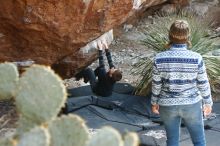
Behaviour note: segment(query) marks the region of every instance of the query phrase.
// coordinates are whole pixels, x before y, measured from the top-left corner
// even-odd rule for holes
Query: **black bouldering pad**
[[[152,114],[150,101],[150,97],[138,96],[131,95],[131,92],[124,94],[113,92],[112,96],[106,97],[102,97],[94,96],[94,94],[89,94],[88,90],[91,90],[89,86],[85,86],[87,87],[82,87],[70,90],[72,95],[67,101],[67,109],[69,113],[76,114],[80,116],[85,120],[87,124],[90,129],[98,129],[104,126],[109,125],[115,128],[122,133],[130,131],[137,132],[139,136],[141,142],[141,146],[166,146],[166,137],[164,128],[160,119],[158,115]],[[220,116],[219,118],[220,110],[220,103],[216,102],[213,107],[213,116],[205,120],[205,129],[207,144],[207,146],[218,146],[220,142]],[[181,128],[180,146],[192,146],[192,144],[189,133],[185,127]],[[75,96],[80,95],[80,98]]]
[[[148,118],[152,120],[158,120],[159,118],[159,116],[152,113],[151,109],[150,98],[150,97],[139,96],[129,95],[123,94],[113,93],[113,95],[108,97],[100,97],[92,95],[90,96],[85,96],[77,98],[68,98],[67,103],[67,111],[69,112],[73,112],[80,109],[90,105],[95,105],[93,106],[102,107],[103,109],[116,110],[114,109],[120,110],[125,112],[134,114]]]
[[[68,97],[77,97],[84,96],[95,95],[92,91],[90,85],[86,85],[88,86],[84,86],[76,88],[71,88],[67,89],[68,93]],[[134,87],[127,83],[117,83],[114,85],[113,92],[123,94],[127,94],[131,95],[134,91]]]

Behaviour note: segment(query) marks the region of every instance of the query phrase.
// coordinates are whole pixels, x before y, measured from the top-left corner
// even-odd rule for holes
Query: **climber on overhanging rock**
[[[108,46],[106,40],[100,40],[102,41],[98,41],[99,62],[99,66],[94,71],[90,68],[87,68],[82,71],[75,76],[78,81],[80,78],[84,78],[84,82],[87,83],[89,80],[92,91],[97,95],[102,96],[108,96],[112,95],[113,88],[115,83],[120,80],[121,80],[122,76],[122,72],[115,68],[115,67],[113,64],[113,63],[110,51],[109,52]],[[103,51],[103,47],[105,49],[105,53],[108,61],[109,66],[109,70],[107,71],[106,71],[104,63]],[[98,78],[98,80],[96,80],[96,75]]]

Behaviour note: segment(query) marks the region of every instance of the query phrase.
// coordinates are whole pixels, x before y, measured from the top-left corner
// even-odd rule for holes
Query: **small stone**
[[[216,50],[212,52],[212,55],[215,56],[220,56],[220,50],[219,48],[219,50]],[[220,48],[220,45],[219,47]]]
[[[219,31],[220,33],[220,27],[218,27],[215,31],[218,33]]]
[[[191,8],[192,8],[195,13],[200,16],[204,16],[208,11],[209,10],[209,6],[207,4],[201,3],[197,3],[193,4]]]
[[[139,61],[139,59],[133,59],[131,64],[134,65],[138,63]]]
[[[137,56],[135,53],[131,53],[130,56],[132,57]]]
[[[121,52],[125,52],[127,50],[124,49],[122,50],[121,51]]]
[[[128,48],[127,52],[133,52],[133,50],[129,49]]]
[[[116,52],[111,52],[112,57],[113,56],[117,56]]]
[[[148,19],[152,19],[153,18],[150,14],[150,16],[148,16]]]
[[[129,24],[125,24],[124,27],[125,32],[126,32],[130,31],[133,27],[133,25]]]
[[[124,79],[125,82],[129,82],[129,80],[128,79]]]
[[[217,6],[219,4],[219,0],[206,0],[206,3],[213,6]]]
[[[30,18],[24,17],[23,20],[23,22],[27,24],[30,23],[31,23],[31,22]]]
[[[114,45],[118,44],[117,43],[116,39],[115,41],[114,39],[111,44]]]
[[[149,18],[147,19],[151,22],[148,23],[154,24],[154,18],[152,17],[153,18]]]

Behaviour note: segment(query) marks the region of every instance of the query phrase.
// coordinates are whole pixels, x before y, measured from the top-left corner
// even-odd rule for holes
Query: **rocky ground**
[[[154,52],[142,44],[141,41],[144,37],[142,30],[145,26],[149,24],[154,22],[154,16],[149,16],[146,12],[146,14],[137,24],[133,24],[125,23],[121,29],[117,29],[113,32],[117,35],[116,36],[112,44],[109,48],[111,49],[113,60],[116,67],[122,70],[123,74],[123,78],[121,82],[129,83],[135,86],[141,78],[139,76],[135,76],[131,74],[132,70],[134,64],[138,62],[139,59],[149,56]],[[17,117],[18,117],[16,113],[15,108],[11,101],[5,102],[0,102],[0,138],[7,136],[13,133],[16,126]],[[213,3],[209,0],[208,3],[204,3],[196,2],[198,3],[193,2],[192,8],[195,9],[198,15],[203,15],[204,12],[200,10],[206,10],[207,7],[207,11],[204,13],[209,13],[209,16],[216,17],[220,16],[220,9],[218,1],[212,1]],[[78,81],[75,81],[75,78],[73,78],[64,81],[64,82],[68,88],[76,87],[86,85],[82,80]],[[216,33],[216,35],[220,35],[220,17],[219,19],[219,23],[216,24],[213,29]],[[97,60],[89,67],[94,68],[98,65]],[[216,43],[220,46],[220,41]],[[215,53],[220,55],[220,51]]]

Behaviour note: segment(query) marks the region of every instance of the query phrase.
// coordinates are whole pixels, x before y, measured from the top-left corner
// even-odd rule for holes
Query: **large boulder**
[[[140,9],[144,5],[148,7],[154,5],[164,2],[166,0],[88,0],[0,0],[0,62],[11,61],[20,64],[27,62],[49,65],[64,78],[68,78],[71,77],[80,70],[93,62],[97,57],[97,52],[90,48],[95,46],[96,41],[100,36],[104,34],[101,38],[108,37],[111,42],[112,36],[112,31],[108,31],[114,27],[122,23],[135,12],[135,9]],[[91,42],[95,45],[86,45]],[[106,31],[109,34],[105,35]]]

